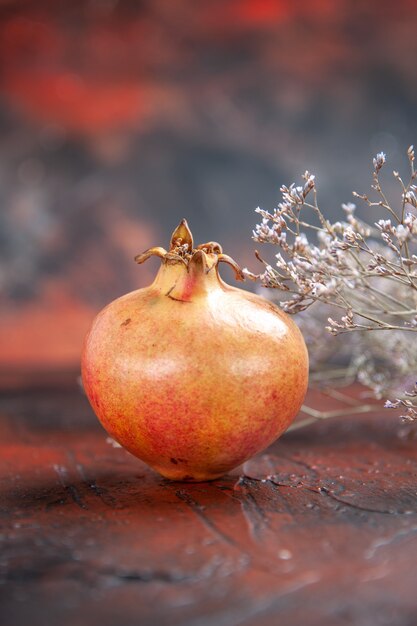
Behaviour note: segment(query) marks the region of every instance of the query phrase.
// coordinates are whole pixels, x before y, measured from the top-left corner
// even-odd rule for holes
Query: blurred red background
[[[349,0],[213,0],[209,3],[187,0],[0,1],[0,106],[0,246],[1,264],[0,367],[3,372],[78,368],[82,340],[93,316],[105,303],[127,291],[149,283],[158,264],[136,267],[132,257],[150,245],[166,245],[171,231],[181,218],[186,216],[198,240],[219,240],[240,264],[256,267],[251,239],[255,206],[272,207],[278,200],[280,183],[289,183],[307,168],[317,174],[325,205],[334,216],[341,202],[350,199],[351,190],[368,186],[370,159],[376,151],[385,150],[399,168],[407,145],[415,140],[417,29],[417,4],[411,0],[353,2]]]

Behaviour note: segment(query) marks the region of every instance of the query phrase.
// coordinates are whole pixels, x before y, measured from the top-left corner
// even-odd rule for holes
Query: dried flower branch
[[[273,244],[279,247],[274,268],[256,253],[265,268],[261,274],[254,274],[245,268],[244,274],[266,287],[286,292],[286,299],[281,302],[282,309],[291,314],[301,313],[314,304],[319,303],[314,321],[323,316],[323,311],[337,310],[340,315],[328,314],[326,329],[334,336],[352,333],[359,338],[349,342],[349,356],[355,367],[358,379],[372,388],[377,396],[397,388],[400,380],[410,382],[410,376],[417,371],[417,318],[417,192],[414,147],[410,146],[407,152],[410,169],[409,179],[406,185],[396,170],[392,173],[399,186],[400,198],[395,205],[389,201],[381,185],[380,174],[386,163],[386,155],[380,151],[373,160],[371,194],[352,193],[370,207],[378,207],[384,215],[373,224],[368,224],[357,217],[355,203],[342,204],[344,219],[333,223],[327,219],[318,205],[315,176],[306,171],[301,185],[281,186],[282,200],[274,210],[255,209],[262,219],[253,232],[255,242]],[[406,407],[406,421],[417,419],[416,406],[408,397],[386,405],[390,408]],[[302,325],[308,326],[307,315],[301,315]],[[313,354],[313,361],[319,362],[321,357]],[[310,336],[310,344],[319,344],[316,336],[313,342]],[[373,331],[391,331],[377,334]]]
[[[417,400],[411,400],[408,398],[417,398],[417,382],[412,391],[408,392],[407,391],[403,394],[408,397],[406,399],[398,398],[393,402],[388,400],[385,403],[385,408],[395,409],[401,408],[405,411],[401,417],[404,422],[410,422],[417,421]]]

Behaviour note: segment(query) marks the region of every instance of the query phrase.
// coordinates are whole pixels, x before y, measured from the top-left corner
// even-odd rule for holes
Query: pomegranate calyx
[[[222,254],[223,252],[222,246],[217,242],[216,242],[211,241],[204,244],[200,244],[196,249],[198,250],[202,250],[205,252],[209,253]]]
[[[190,261],[189,266],[191,270],[196,269],[194,268],[201,269],[206,275],[217,265],[218,259],[217,255],[208,253],[204,250],[198,248],[192,255]]]
[[[179,248],[189,253],[191,253],[193,249],[193,237],[189,227],[187,221],[183,218],[177,227],[174,231],[171,237],[170,246],[170,252],[178,249]]]
[[[161,258],[165,258],[167,254],[167,252],[164,248],[160,247],[153,247],[148,249],[142,253],[135,256],[134,259],[138,264],[142,264],[144,262],[149,258],[152,256],[157,256]]]
[[[172,263],[183,263],[189,269],[195,269],[200,268],[206,274],[218,265],[219,262],[225,262],[233,268],[237,280],[244,281],[244,274],[236,262],[229,256],[223,253],[222,246],[217,242],[212,241],[193,247],[193,237],[186,220],[183,218],[171,236],[170,247],[168,251],[161,247],[153,247],[140,254],[135,257],[135,261],[140,264],[152,256],[157,256],[165,262]]]
[[[222,262],[226,263],[234,269],[235,275],[236,280],[240,281],[244,281],[245,277],[242,270],[241,269],[237,263],[228,255],[222,253],[217,256],[217,258],[218,262]]]

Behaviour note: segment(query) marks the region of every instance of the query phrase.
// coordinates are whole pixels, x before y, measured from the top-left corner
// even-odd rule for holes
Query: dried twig
[[[282,200],[273,211],[257,209],[262,219],[253,232],[253,239],[260,244],[271,243],[279,247],[275,266],[269,265],[257,252],[257,256],[264,266],[263,273],[255,274],[245,269],[245,275],[266,287],[284,292],[286,297],[281,303],[284,310],[290,314],[300,313],[319,303],[310,319],[323,321],[323,311],[327,313],[327,324],[320,323],[335,337],[349,333],[361,337],[345,343],[344,354],[350,357],[356,378],[373,389],[377,397],[398,387],[400,381],[404,384],[414,381],[417,370],[417,217],[417,192],[414,148],[410,146],[407,152],[410,168],[409,180],[405,184],[397,171],[393,173],[399,185],[399,203],[391,204],[381,185],[380,173],[386,162],[386,155],[380,151],[373,160],[371,196],[354,192],[354,196],[370,207],[377,207],[386,214],[374,224],[369,224],[355,216],[356,206],[352,203],[343,204],[344,220],[331,223],[318,205],[315,176],[306,171],[303,177],[303,185],[281,186]],[[404,419],[410,421],[417,418],[416,392],[402,393],[397,401],[385,404],[389,408],[405,407]],[[329,350],[323,349],[317,336],[309,337],[310,349],[316,345],[319,356],[313,354],[313,362],[322,362]],[[300,318],[305,333],[309,326],[306,314]],[[338,317],[327,312],[332,310],[339,312]]]

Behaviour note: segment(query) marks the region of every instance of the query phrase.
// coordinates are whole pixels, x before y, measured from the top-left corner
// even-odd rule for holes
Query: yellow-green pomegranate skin
[[[125,448],[165,477],[175,480],[202,481],[218,478],[265,448],[285,431],[299,410],[306,392],[308,380],[308,355],[302,335],[295,323],[274,304],[258,296],[225,284],[219,277],[216,264],[208,271],[200,253],[197,261],[188,264],[165,258],[153,284],[128,294],[112,302],[97,315],[86,338],[82,358],[82,377],[85,390],[95,412],[106,431]]]

